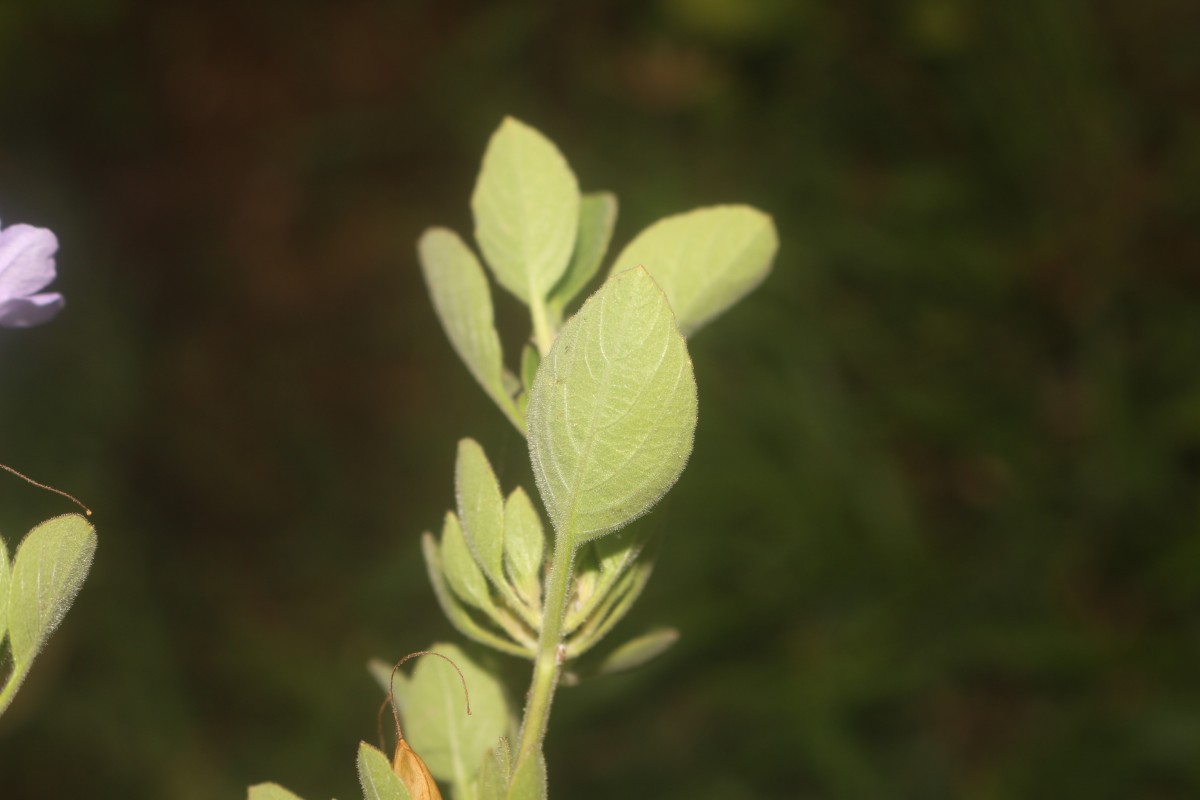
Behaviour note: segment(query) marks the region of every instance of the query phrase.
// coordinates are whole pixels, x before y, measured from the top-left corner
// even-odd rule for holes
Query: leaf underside
[[[773,220],[766,214],[745,204],[702,208],[659,220],[636,236],[616,258],[610,272],[612,276],[639,265],[646,268],[665,292],[678,319],[679,329],[688,337],[734,304],[765,279],[778,247],[778,237]]]
[[[690,456],[696,420],[696,388],[690,359],[665,296],[645,269],[634,269],[611,278],[563,328],[537,374],[528,407],[528,440],[534,476],[559,540],[572,547],[620,527],[648,511],[675,482]]]
[[[508,116],[490,139],[471,201],[475,222],[475,238],[498,283],[528,305],[533,301],[542,302],[563,274],[573,251],[578,223],[580,195],[576,179],[558,148],[539,132]]]

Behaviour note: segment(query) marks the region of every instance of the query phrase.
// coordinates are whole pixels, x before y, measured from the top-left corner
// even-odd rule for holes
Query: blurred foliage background
[[[2,460],[81,496],[94,507],[101,541],[93,576],[0,729],[0,796],[22,798],[240,798],[247,783],[276,779],[309,798],[357,797],[353,760],[358,739],[374,740],[379,695],[363,668],[367,657],[394,658],[454,634],[435,607],[417,541],[451,503],[456,438],[479,437],[511,485],[528,478],[523,446],[455,360],[431,312],[413,255],[416,236],[432,223],[471,232],[467,201],[488,133],[510,112],[541,129],[561,146],[586,188],[615,190],[622,203],[615,248],[658,217],[704,204],[745,201],[774,213],[783,243],[774,274],[758,292],[693,341],[702,413],[693,461],[662,512],[669,534],[652,585],[613,643],[659,623],[682,628],[681,644],[650,668],[560,692],[548,752],[554,798],[1187,798],[1200,796],[1200,92],[1200,6],[1192,2],[886,0],[611,0],[587,3],[510,2],[7,0],[0,7],[0,218],[56,230],[66,311],[47,327],[0,333]],[[11,546],[37,520],[71,508],[8,477],[0,481],[0,528]],[[527,330],[514,304],[501,299],[503,335],[513,352]],[[507,660],[517,696],[529,674]]]

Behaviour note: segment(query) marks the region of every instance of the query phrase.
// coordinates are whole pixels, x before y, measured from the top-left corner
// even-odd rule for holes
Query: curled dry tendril
[[[0,468],[36,487],[59,495],[70,500],[83,509],[86,515],[90,517],[93,513],[91,509],[71,494],[46,484],[37,481],[31,478],[6,464],[0,463]]]
[[[467,714],[471,715],[469,693],[464,674],[455,662],[445,655],[431,651],[417,651],[406,656],[394,665],[388,681],[388,694],[377,715],[377,730],[382,750],[383,740],[382,722],[384,709],[391,706],[396,733],[396,744],[392,767],[393,771],[405,785],[414,800],[443,800],[433,778],[423,760],[413,751],[404,738],[399,721],[399,714],[394,691],[394,678],[400,667],[407,661],[417,656],[428,655],[436,656],[448,662],[457,672],[463,685]]]

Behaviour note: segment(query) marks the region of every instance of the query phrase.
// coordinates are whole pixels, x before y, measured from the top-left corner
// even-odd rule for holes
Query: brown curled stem
[[[0,463],[0,468],[36,487],[59,495],[73,502],[84,510],[85,514],[90,517],[93,513],[91,509],[71,494],[51,486],[35,480],[15,469],[5,464]]]
[[[436,656],[448,662],[457,672],[463,687],[466,705],[466,715],[471,715],[469,692],[465,678],[461,670],[453,660],[443,654],[432,651],[415,651],[400,659],[394,666],[389,677],[387,696],[377,713],[377,730],[378,738],[382,747],[383,743],[382,724],[382,717],[384,709],[391,706],[398,741],[403,740],[399,719],[399,713],[394,694],[394,681],[395,675],[402,665],[412,658],[427,655]]]

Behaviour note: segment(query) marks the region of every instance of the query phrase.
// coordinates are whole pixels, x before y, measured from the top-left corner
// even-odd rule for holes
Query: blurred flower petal
[[[11,299],[0,303],[0,326],[12,328],[20,328],[33,326],[49,321],[62,309],[65,303],[64,297],[58,293],[43,293],[27,297]]]
[[[6,229],[0,229],[0,327],[26,327],[46,322],[58,313],[65,303],[62,295],[54,292],[35,294],[52,282],[56,275],[55,254],[59,245],[56,236],[47,229],[18,223]]]

